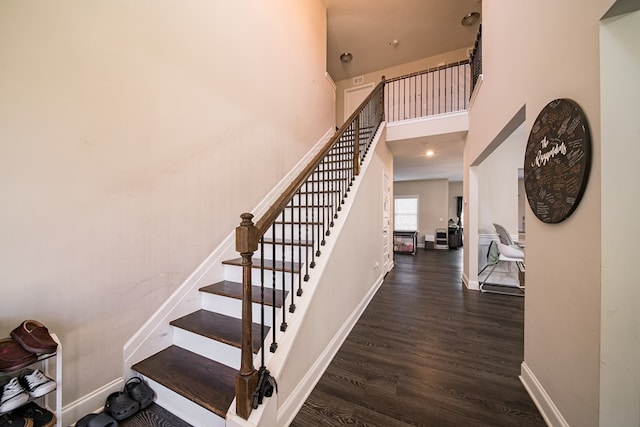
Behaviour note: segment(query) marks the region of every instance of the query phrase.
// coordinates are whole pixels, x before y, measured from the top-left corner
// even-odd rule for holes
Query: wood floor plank
[[[519,380],[520,366],[523,357],[524,298],[482,293],[465,289],[461,282],[462,264],[462,251],[420,251],[415,255],[396,255],[395,265],[294,420],[292,426],[382,425],[389,426],[545,426],[544,421]]]

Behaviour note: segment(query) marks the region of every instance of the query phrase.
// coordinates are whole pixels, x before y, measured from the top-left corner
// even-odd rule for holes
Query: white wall
[[[400,181],[394,182],[394,197],[401,196],[418,196],[419,203],[418,210],[418,245],[424,247],[424,235],[435,235],[436,228],[447,228],[448,224],[449,196],[449,184],[447,180],[439,179],[437,180]]]
[[[239,222],[239,213],[252,209],[298,160],[334,123],[333,89],[325,80],[326,10],[321,0],[244,1],[116,2],[65,0],[50,3],[28,0],[9,0],[0,2],[0,192],[3,198],[0,213],[0,279],[3,305],[0,320],[0,336],[5,336],[24,319],[38,319],[59,335],[64,345],[64,401],[65,405],[121,376],[123,344]]]
[[[640,217],[640,204],[635,186],[640,180],[640,170],[637,166],[637,160],[640,156],[640,129],[638,100],[640,96],[640,86],[637,81],[640,71],[640,11],[604,20],[601,30],[601,86],[600,91],[602,99],[602,283],[600,401],[600,426],[640,426],[640,370],[637,363],[640,358],[640,289],[637,282],[635,266],[640,256],[636,238],[640,233],[640,226],[636,219]]]
[[[465,166],[469,166],[522,106],[526,105],[526,128],[528,133],[539,111],[551,100],[562,97],[574,99],[583,108],[590,123],[593,142],[593,162],[589,183],[580,205],[570,218],[559,224],[549,225],[537,220],[530,209],[526,208],[527,248],[527,294],[525,300],[525,357],[523,370],[528,369],[537,381],[537,394],[557,409],[553,425],[562,417],[570,426],[593,426],[598,424],[600,400],[600,352],[601,180],[599,21],[612,2],[608,0],[588,2],[569,0],[562,2],[545,0],[534,2],[483,2],[483,82],[470,114],[470,127],[465,149]],[[513,19],[514,15],[527,18],[527,22],[536,23],[523,29],[521,20]],[[465,274],[469,274],[469,263],[465,258]],[[470,183],[465,189],[465,197],[469,196]]]
[[[477,167],[478,189],[478,234],[495,234],[494,223],[502,225],[513,235],[517,235],[518,229],[518,169],[523,167],[524,155],[527,137],[524,133],[522,125],[506,139]]]

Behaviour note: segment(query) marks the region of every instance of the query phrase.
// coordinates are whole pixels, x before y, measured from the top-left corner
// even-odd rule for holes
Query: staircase
[[[169,391],[181,396],[212,413],[203,420],[202,415],[198,418],[208,423],[203,425],[224,425],[224,418],[235,396],[235,380],[240,364],[241,333],[240,306],[242,295],[242,283],[238,279],[241,274],[241,265],[238,259],[225,261],[225,280],[200,288],[202,308],[192,313],[169,322],[173,328],[174,344],[131,367],[148,379],[160,397],[167,395]],[[275,289],[275,300],[270,289],[265,295],[265,304],[275,308],[277,315],[282,307],[286,292]],[[260,324],[253,323],[253,351],[257,354],[261,347]],[[254,313],[259,312],[261,287],[253,285],[252,290],[254,305]],[[299,272],[300,265],[296,264],[292,267]],[[265,326],[265,336],[271,327]]]
[[[296,309],[295,300],[304,294],[304,285],[309,279],[346,197],[380,123],[359,125],[358,110],[355,114],[355,127],[347,121],[321,154],[321,159],[310,165],[308,172],[271,222],[265,228],[266,232],[259,236],[259,246],[251,260],[251,310],[253,322],[251,329],[251,350],[255,360],[261,361],[264,367],[265,352],[276,352],[278,347],[276,332],[285,334],[290,318]],[[173,338],[172,344],[147,358],[132,365],[131,369],[144,376],[156,393],[158,403],[197,426],[225,426],[225,417],[237,393],[236,380],[241,367],[243,338],[249,335],[243,329],[243,268],[243,257],[223,261],[224,280],[199,288],[200,304],[198,309],[186,315],[170,321]],[[254,229],[260,230],[261,224],[259,220]],[[366,114],[382,115],[376,110]],[[248,214],[243,214],[243,225]]]

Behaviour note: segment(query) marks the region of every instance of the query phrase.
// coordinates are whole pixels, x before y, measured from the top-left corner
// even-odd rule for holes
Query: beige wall
[[[470,165],[522,106],[526,104],[526,123],[527,135],[539,111],[551,100],[561,97],[573,98],[584,110],[590,123],[593,140],[593,162],[590,181],[580,205],[571,217],[560,224],[548,225],[537,220],[530,210],[526,209],[527,245],[527,295],[525,301],[525,363],[569,425],[582,426],[598,426],[600,346],[601,187],[600,95],[599,86],[599,20],[612,1],[602,0],[587,3],[576,0],[561,2],[545,0],[536,2],[483,2],[483,82],[470,114],[469,132],[465,148],[465,197],[472,196],[465,213],[471,212],[477,218],[466,223],[478,229],[477,210],[482,201],[473,199],[474,183]],[[469,255],[470,244],[465,245],[465,275],[472,275],[473,261]],[[513,16],[524,17],[535,24],[522,29],[522,22]],[[466,239],[477,237],[472,229],[465,227]]]
[[[334,125],[333,91],[325,79],[326,11],[321,0],[298,0],[227,2],[158,2],[146,0],[132,2],[7,0],[0,3],[0,189],[3,198],[0,210],[0,282],[2,286],[1,337],[26,318],[38,319],[59,335],[64,345],[64,404],[72,402],[122,375],[123,344],[238,223],[240,213],[252,209],[317,140]]]
[[[418,196],[419,201],[418,212],[419,210],[418,225],[418,243],[424,247],[424,235],[435,235],[436,228],[447,228],[449,205],[449,184],[447,180],[443,179],[433,180],[404,181],[394,182],[394,197],[399,196]]]
[[[640,168],[636,165],[640,155],[640,129],[639,112],[640,86],[637,81],[640,71],[640,12],[636,12],[606,20],[601,30],[601,43],[602,153],[602,272],[600,426],[640,426],[640,370],[637,365],[640,355],[640,290],[635,275],[635,266],[640,256],[635,236],[640,235],[640,226],[635,219],[640,218],[640,203],[635,186],[640,182]]]
[[[392,78],[432,68],[444,64],[448,64],[463,60],[468,59],[467,48],[458,50],[408,63],[376,71],[363,75],[363,85],[369,84],[378,85],[383,75],[386,78]],[[345,121],[344,114],[344,92],[348,89],[354,88],[353,79],[347,79],[336,82],[336,122],[339,127]]]

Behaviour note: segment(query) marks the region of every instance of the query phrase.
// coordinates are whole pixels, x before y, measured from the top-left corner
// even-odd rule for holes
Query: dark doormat
[[[148,407],[131,417],[119,422],[119,427],[193,427],[157,404],[153,403]]]

